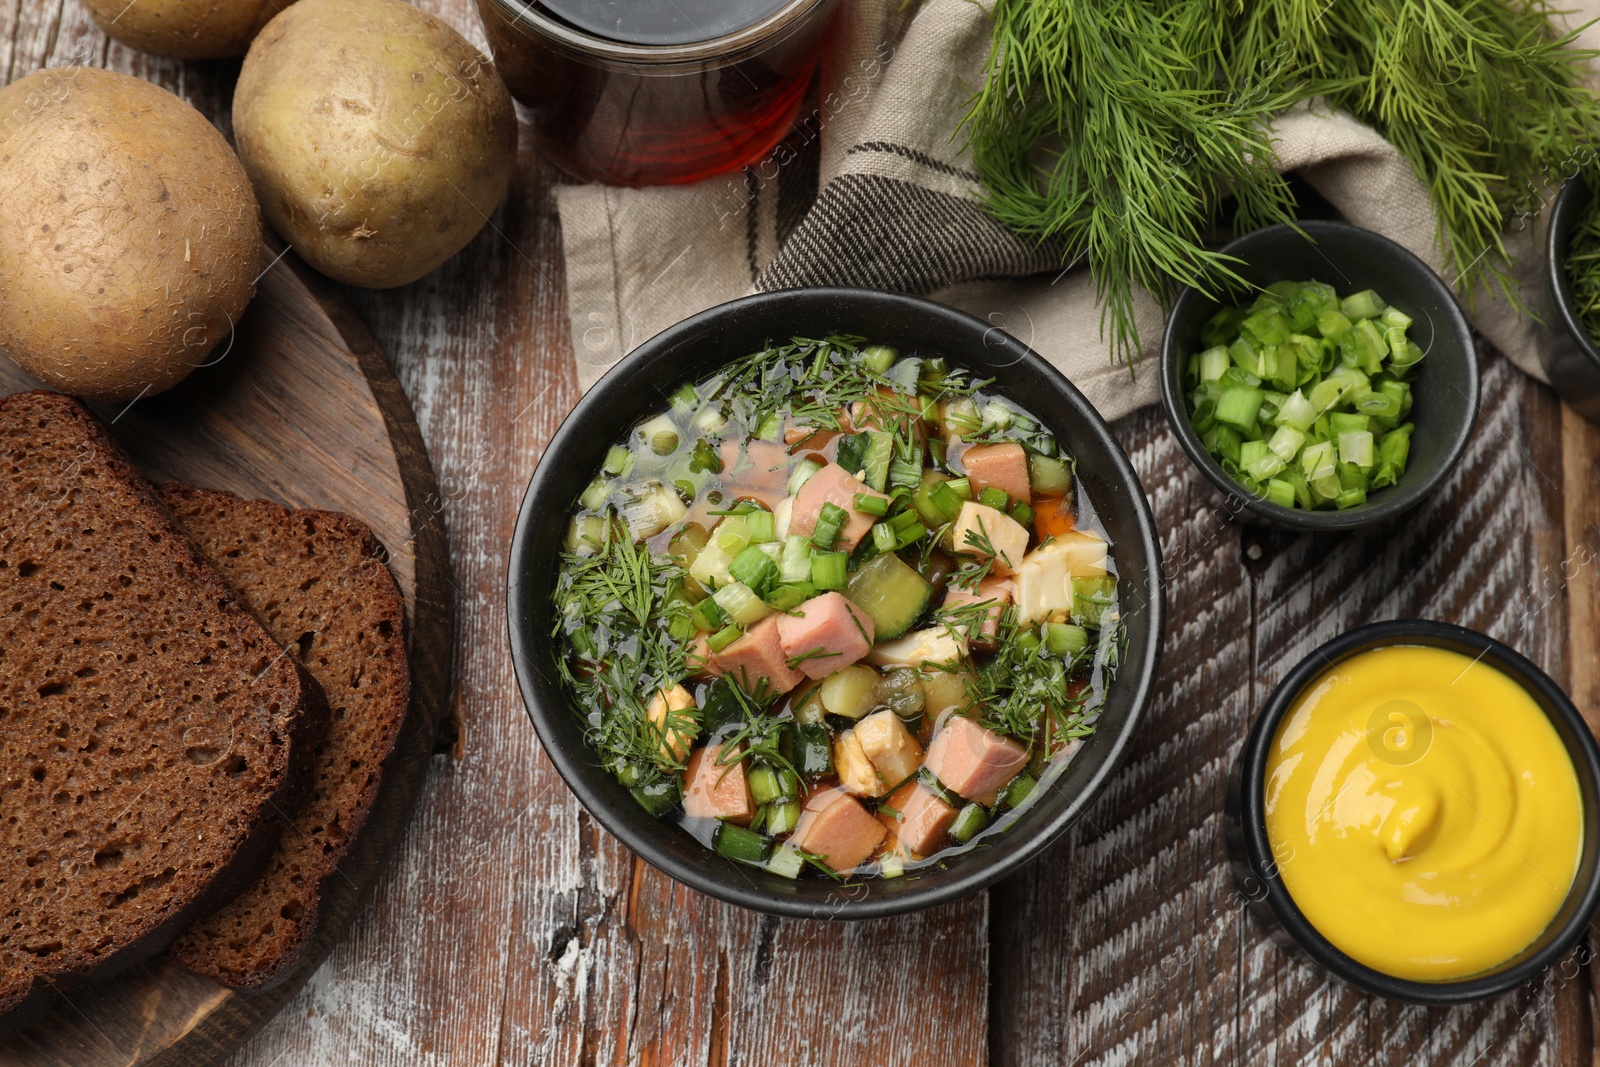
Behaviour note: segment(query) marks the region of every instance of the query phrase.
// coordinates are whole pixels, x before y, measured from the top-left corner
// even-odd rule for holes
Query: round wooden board
[[[413,690],[411,710],[376,807],[324,903],[324,920],[306,959],[285,982],[265,992],[238,994],[190,973],[161,956],[107,982],[63,994],[44,1021],[0,1042],[0,1063],[78,1067],[202,1064],[221,1060],[293,995],[346,930],[407,825],[448,703],[453,649],[453,611],[442,501],[412,410],[383,353],[354,312],[295,257],[267,250],[257,296],[233,335],[188,380],[167,394],[126,404],[94,406],[115,436],[152,480],[172,479],[282,503],[345,512],[367,521],[390,552],[389,565],[407,601]],[[0,396],[39,384],[0,357]]]

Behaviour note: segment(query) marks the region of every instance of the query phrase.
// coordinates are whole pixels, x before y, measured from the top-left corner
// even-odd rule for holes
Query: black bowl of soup
[[[1105,423],[1070,382],[1022,343],[972,316],[920,298],[849,288],[766,293],[718,306],[666,330],[632,352],[583,398],[553,437],[528,487],[517,522],[508,577],[509,628],[519,688],[545,750],[582,804],[638,855],[673,877],[721,900],[770,913],[813,918],[873,918],[922,908],[980,890],[1036,856],[1084,812],[1120,764],[1151,695],[1164,624],[1159,540],[1137,476]]]

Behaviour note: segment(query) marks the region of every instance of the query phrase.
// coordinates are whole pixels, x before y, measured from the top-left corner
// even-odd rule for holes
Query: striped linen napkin
[[[571,184],[556,191],[565,251],[570,322],[581,387],[586,389],[631,348],[687,316],[748,293],[801,286],[850,285],[924,294],[978,315],[1027,342],[1076,384],[1106,419],[1115,418],[1158,399],[1152,356],[1160,342],[1164,316],[1153,297],[1135,293],[1143,359],[1133,370],[1113,362],[1088,270],[1062,264],[1059,248],[1020,239],[987,217],[979,207],[980,184],[957,128],[989,47],[987,10],[971,0],[928,0],[914,9],[896,0],[843,0],[838,45],[826,59],[816,108],[767,159],[740,172],[691,185],[640,189]],[[1349,221],[1389,236],[1439,270],[1444,262],[1435,245],[1435,221],[1425,188],[1396,150],[1373,130],[1345,113],[1304,105],[1276,119],[1272,133],[1280,168],[1298,174]],[[1468,317],[1489,342],[1528,374],[1544,378],[1538,356],[1548,332],[1496,295],[1480,291]],[[1536,249],[1537,218],[1514,219],[1506,242],[1523,283],[1523,300],[1549,322]],[[1569,18],[1575,26],[1600,16],[1600,0],[1574,0]],[[1553,175],[1539,202],[1545,206],[1566,175]],[[1600,47],[1600,26],[1585,32],[1584,47]]]

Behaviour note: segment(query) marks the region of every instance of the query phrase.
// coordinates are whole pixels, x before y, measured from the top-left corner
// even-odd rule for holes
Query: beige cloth
[[[976,207],[977,180],[957,129],[987,53],[989,23],[984,8],[968,0],[928,0],[913,11],[894,0],[843,0],[841,46],[825,62],[817,115],[760,165],[691,186],[632,190],[578,185],[558,189],[573,343],[583,389],[640,342],[693,313],[757,290],[821,284],[857,284],[923,293],[985,318],[1031,345],[1072,380],[1107,419],[1157,400],[1156,376],[1149,360],[1161,343],[1162,313],[1153,298],[1136,293],[1143,359],[1133,373],[1112,361],[1089,273],[1084,268],[1063,269],[1057,249],[1031,247],[991,223]],[[1373,130],[1345,114],[1311,105],[1279,116],[1271,130],[1280,168],[1297,171],[1352,223],[1384,233],[1441,270],[1434,218],[1425,189],[1398,152]],[[1549,333],[1496,294],[1480,290],[1467,314],[1486,339],[1527,373],[1543,378],[1538,354]],[[1506,235],[1526,303],[1549,321],[1535,238],[1538,219],[1520,218]],[[1574,25],[1600,17],[1600,0],[1574,0]],[[1541,212],[1566,175],[1557,173],[1539,197]],[[1600,28],[1590,27],[1581,44],[1600,46]]]

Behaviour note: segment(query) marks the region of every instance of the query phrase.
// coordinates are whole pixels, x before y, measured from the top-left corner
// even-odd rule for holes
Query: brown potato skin
[[[233,119],[240,156],[254,183],[266,218],[305,261],[336,280],[378,289],[403,285],[427,274],[465,246],[482,229],[505,193],[516,159],[517,126],[513,102],[491,63],[443,21],[399,0],[301,0],[264,29],[245,59],[234,98]]]
[[[134,49],[157,55],[182,59],[210,59],[243,55],[259,31],[279,12],[295,0],[143,0],[130,4],[128,0],[81,0],[102,31]]]
[[[168,91],[134,77],[95,68],[66,67],[41,70],[0,91],[0,350],[54,388],[98,400],[129,400],[168,389],[188,375],[230,331],[253,296],[261,259],[261,219],[246,174],[221,134],[190,106]]]

